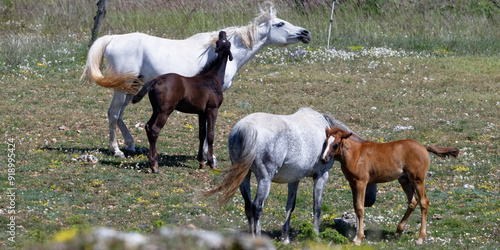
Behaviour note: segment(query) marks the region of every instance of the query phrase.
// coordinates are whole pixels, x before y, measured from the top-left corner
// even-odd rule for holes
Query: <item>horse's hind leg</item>
[[[285,245],[290,243],[289,235],[291,215],[294,210],[296,203],[296,199],[299,182],[294,182],[292,183],[288,183],[288,195],[286,207],[286,215],[285,222],[282,228],[282,239]]]
[[[402,219],[398,225],[397,227],[396,236],[400,236],[401,234],[405,229],[408,219],[415,209],[417,204],[414,187],[407,176],[405,176],[398,179],[398,180],[402,187],[407,197],[408,201],[408,207]]]
[[[251,176],[251,172],[249,171],[245,177],[239,188],[245,203],[245,208],[244,206],[246,216],[248,221],[249,228],[249,232],[254,236],[255,236],[255,230],[253,218],[253,214],[251,197],[250,180]]]
[[[252,204],[253,215],[255,226],[255,234],[258,236],[262,235],[261,234],[261,229],[260,218],[261,218],[265,200],[266,200],[269,194],[271,183],[271,179],[268,179],[257,176],[258,184],[257,189],[257,193],[253,203]]]
[[[423,243],[423,239],[427,236],[426,230],[427,214],[429,203],[428,197],[427,197],[424,184],[425,172],[421,179],[420,177],[415,178],[414,183],[417,197],[419,202],[421,213],[421,223],[420,234],[418,239],[416,243],[417,245],[421,245]]]
[[[135,151],[134,140],[131,134],[123,120],[123,114],[126,107],[129,104],[133,97],[133,95],[129,94],[127,94],[125,100],[125,101],[122,106],[119,113],[119,118],[117,122],[117,124],[124,138],[124,142],[126,146],[125,151],[127,153],[131,154],[135,153]]]
[[[124,93],[118,91],[114,91],[114,95],[108,111],[109,131],[109,135],[110,151],[117,157],[125,158],[124,153],[119,149],[117,141],[116,129],[117,125],[121,119],[122,114],[127,102],[127,95]],[[125,125],[123,130],[120,124],[120,129],[125,137],[124,130],[128,131]]]

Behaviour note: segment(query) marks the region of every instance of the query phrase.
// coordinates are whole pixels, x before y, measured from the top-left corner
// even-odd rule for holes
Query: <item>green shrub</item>
[[[319,234],[319,238],[323,240],[326,244],[330,242],[332,242],[335,244],[347,244],[349,241],[350,240],[341,234],[336,230],[331,228],[327,228],[327,229]]]
[[[315,231],[314,229],[314,225],[311,222],[307,221],[302,221],[299,226],[299,234],[297,237],[298,241],[317,241],[318,239],[318,235]]]

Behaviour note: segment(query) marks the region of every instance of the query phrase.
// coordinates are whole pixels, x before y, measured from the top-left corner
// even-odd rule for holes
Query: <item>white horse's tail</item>
[[[103,36],[96,40],[90,48],[87,56],[87,60],[80,80],[87,78],[89,83],[95,82],[102,87],[110,88],[127,93],[132,94],[137,93],[142,83],[137,78],[135,74],[131,72],[123,73],[119,73],[115,71],[109,66],[105,77],[101,71],[101,67],[105,50],[108,45],[112,40],[114,36]]]
[[[206,198],[218,192],[223,192],[218,199],[220,205],[227,203],[239,187],[250,170],[256,156],[256,150],[257,132],[254,128],[246,126],[242,130],[240,126],[235,133],[233,130],[229,138],[229,148],[233,147],[233,150],[238,150],[237,159],[232,159],[233,163],[231,167],[220,172],[222,173],[223,179],[221,183],[214,188],[203,193]]]

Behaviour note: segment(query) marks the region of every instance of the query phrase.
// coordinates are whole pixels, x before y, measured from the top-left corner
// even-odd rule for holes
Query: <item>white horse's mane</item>
[[[239,37],[244,45],[249,49],[252,49],[256,40],[258,36],[258,28],[260,24],[266,23],[270,21],[276,17],[276,11],[272,2],[268,1],[264,3],[264,8],[259,5],[260,12],[258,16],[253,19],[247,26],[234,26],[225,28],[220,30],[225,31],[228,37],[235,35]],[[210,33],[212,39],[209,45],[214,46],[218,38],[219,31],[214,31]]]

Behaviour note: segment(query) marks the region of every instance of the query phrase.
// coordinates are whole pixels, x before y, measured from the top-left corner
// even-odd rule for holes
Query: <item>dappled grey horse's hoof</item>
[[[289,237],[284,238],[282,237],[281,236],[281,240],[284,245],[286,245],[290,244],[290,240]]]

